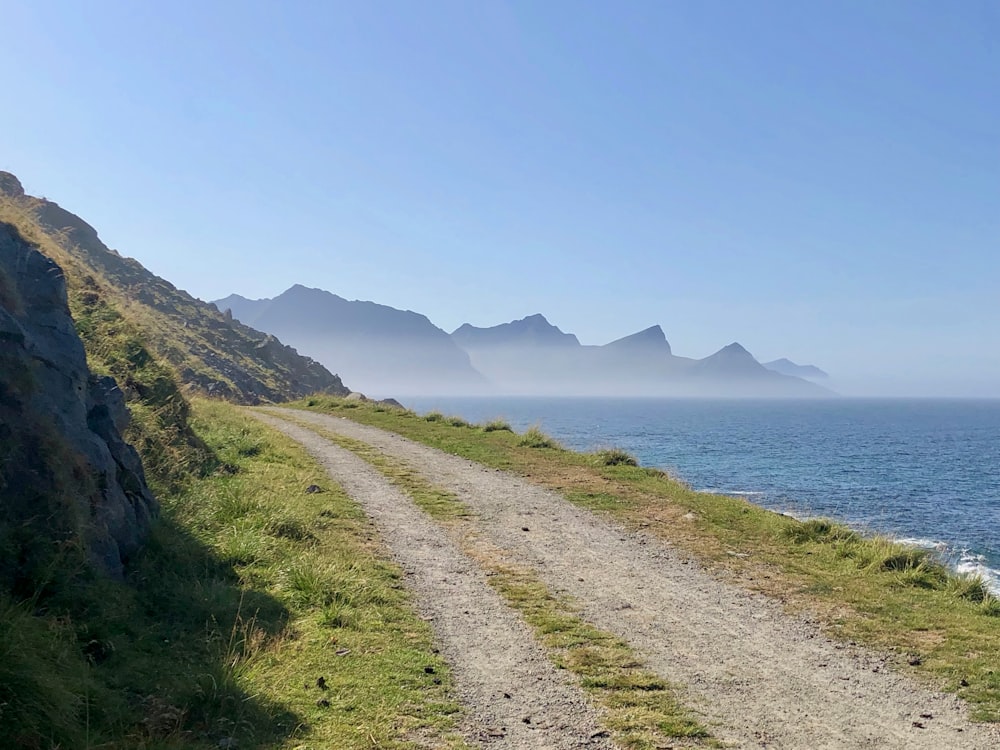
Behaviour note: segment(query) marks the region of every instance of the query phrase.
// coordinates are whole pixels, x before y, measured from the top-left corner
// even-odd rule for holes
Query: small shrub
[[[634,467],[638,466],[638,460],[629,453],[621,449],[615,448],[598,451],[596,455],[600,464],[604,466],[629,466]]]
[[[359,623],[357,612],[354,606],[349,603],[335,600],[330,603],[323,609],[322,622],[323,626],[335,629],[346,628],[356,628]]]
[[[948,582],[948,572],[946,568],[929,559],[925,559],[914,566],[896,572],[896,583],[900,585],[931,589],[939,589]]]
[[[446,421],[450,425],[456,427],[471,427],[471,424],[462,418],[457,416],[449,416]]]
[[[297,519],[291,518],[272,518],[267,525],[267,531],[273,536],[300,542],[310,541],[315,541],[316,537],[310,532],[302,522]]]
[[[260,532],[260,528],[252,523],[242,522],[232,525],[224,535],[219,546],[219,550],[224,560],[235,565],[249,565],[263,559],[267,552],[267,546]]]
[[[441,412],[436,410],[427,413],[424,417],[424,420],[428,422],[442,422],[446,420],[445,415]]]
[[[872,568],[884,571],[907,571],[929,563],[929,550],[897,544],[880,544],[876,539],[871,546],[871,553],[867,555],[863,554],[858,558],[860,562],[865,562],[864,567]]]
[[[949,578],[948,589],[956,597],[977,603],[984,603],[990,596],[989,591],[983,578],[978,575],[956,575]]]
[[[988,595],[979,605],[980,612],[984,615],[992,617],[1000,617],[1000,599],[992,595]]]
[[[803,522],[796,523],[786,528],[784,533],[796,543],[817,542],[835,542],[835,541],[852,543],[861,541],[860,535],[856,532],[841,524],[836,523],[828,519],[811,519]]]
[[[520,447],[541,448],[552,448],[556,449],[561,448],[560,444],[555,440],[541,431],[537,426],[533,426],[524,433],[518,443]]]
[[[322,574],[314,566],[298,565],[289,570],[287,574],[287,585],[291,593],[292,598],[301,606],[320,606],[329,604],[332,600],[327,582]]]
[[[483,431],[486,432],[502,431],[513,432],[511,425],[507,421],[498,418],[485,423],[482,427]]]

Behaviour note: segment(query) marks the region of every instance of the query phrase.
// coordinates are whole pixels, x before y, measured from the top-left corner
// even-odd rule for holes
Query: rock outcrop
[[[47,238],[42,248],[62,266],[68,278],[74,314],[98,297],[105,298],[137,331],[147,349],[161,361],[168,362],[188,391],[248,404],[285,401],[320,391],[340,396],[348,392],[340,378],[315,361],[279,341],[228,317],[214,306],[197,299],[146,269],[137,261],[105,246],[94,227],[53,201],[26,195],[16,176],[0,170],[0,210],[5,204]]]
[[[0,223],[0,546],[6,561],[3,572],[13,578],[28,576],[57,548],[77,545],[96,566],[116,577],[121,575],[125,561],[138,550],[159,507],[148,486],[138,453],[121,437],[130,419],[122,393],[113,379],[92,374],[68,307],[66,283],[61,267],[24,240],[12,225]]]

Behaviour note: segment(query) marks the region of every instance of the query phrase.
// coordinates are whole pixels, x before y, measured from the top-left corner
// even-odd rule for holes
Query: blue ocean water
[[[556,398],[509,398],[409,398],[407,405],[421,412],[435,409],[477,422],[503,416],[519,431],[536,424],[574,450],[620,447],[636,455],[643,465],[667,469],[696,489],[746,497],[757,504],[801,518],[819,516],[835,518],[865,532],[888,534],[908,543],[934,548],[959,570],[982,573],[1000,591],[1000,400],[875,399],[759,400]]]

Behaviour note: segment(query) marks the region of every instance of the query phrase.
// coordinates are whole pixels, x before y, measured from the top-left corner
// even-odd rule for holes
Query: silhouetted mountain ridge
[[[562,332],[558,327],[554,326],[541,314],[533,314],[522,319],[491,327],[483,328],[475,327],[467,323],[462,325],[451,334],[453,340],[466,350],[483,346],[552,346],[579,347],[580,343],[575,335]]]
[[[638,332],[616,340],[604,345],[603,349],[621,351],[640,352],[657,351],[672,354],[670,345],[660,325],[657,324]]]
[[[799,365],[786,358],[781,358],[763,364],[768,369],[786,375],[800,377],[805,379],[820,380],[827,379],[830,377],[828,373],[821,369],[813,365]]]
[[[220,309],[231,310],[233,318],[278,336],[332,367],[356,388],[366,392],[398,396],[424,393],[481,392],[487,388],[486,380],[472,366],[468,355],[443,331],[422,314],[369,301],[349,300],[327,291],[296,284],[274,298],[253,300],[235,294],[215,302]]]

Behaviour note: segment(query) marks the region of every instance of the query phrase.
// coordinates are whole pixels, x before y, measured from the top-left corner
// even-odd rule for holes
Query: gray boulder
[[[48,447],[42,455],[34,455],[39,467],[34,473],[43,479],[59,476],[60,482],[39,483],[68,495],[55,504],[70,518],[51,518],[51,525],[63,538],[68,533],[81,544],[94,565],[114,576],[121,576],[124,562],[139,550],[159,506],[147,484],[139,455],[121,436],[130,421],[123,395],[113,378],[92,375],[68,305],[65,277],[57,264],[25,241],[12,225],[0,223],[0,355],[4,365],[0,372],[3,416],[16,423],[7,431],[3,448],[8,455],[15,455],[27,445]],[[30,497],[41,503],[37,487],[30,487],[31,473],[0,462],[0,519],[14,525],[21,514],[37,526],[42,509],[32,509]]]

